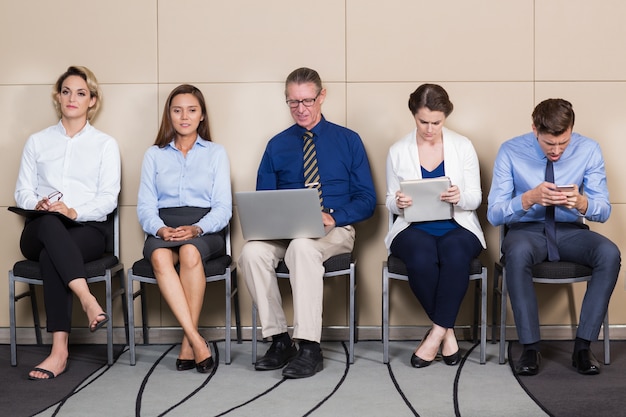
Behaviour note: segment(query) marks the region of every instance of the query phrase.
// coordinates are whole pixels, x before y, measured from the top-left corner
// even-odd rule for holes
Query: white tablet
[[[404,209],[404,217],[407,222],[419,222],[452,219],[454,213],[452,204],[441,200],[441,194],[447,190],[451,185],[449,177],[432,178],[409,180],[400,182],[402,192],[411,197],[413,202],[411,206]]]

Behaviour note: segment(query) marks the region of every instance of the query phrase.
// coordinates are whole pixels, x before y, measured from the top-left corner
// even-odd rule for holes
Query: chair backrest
[[[119,211],[117,207],[113,212],[109,213],[105,222],[104,221],[105,241],[105,253],[112,253],[119,258],[120,254],[119,227]]]
[[[397,216],[398,215],[396,215],[390,211],[388,211],[388,231],[390,231]],[[387,255],[389,256],[391,253],[390,249],[387,249]]]

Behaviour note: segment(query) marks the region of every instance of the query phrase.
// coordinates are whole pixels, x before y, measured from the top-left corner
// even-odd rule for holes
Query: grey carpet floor
[[[498,365],[496,345],[487,344],[487,364],[479,365],[479,350],[467,341],[460,344],[466,359],[459,367],[446,366],[443,362],[437,362],[426,368],[414,370],[408,361],[416,342],[391,342],[389,367],[382,363],[382,343],[378,341],[359,341],[355,348],[355,364],[348,365],[345,345],[340,342],[323,342],[324,370],[311,378],[299,380],[284,380],[279,371],[255,372],[251,363],[251,347],[249,341],[233,345],[232,364],[223,364],[223,342],[216,345],[222,359],[212,375],[202,375],[194,371],[176,372],[174,366],[179,346],[165,345],[138,346],[136,366],[129,366],[129,353],[125,351],[111,368],[105,367],[90,378],[65,403],[47,409],[37,416],[160,416],[316,416],[465,416],[469,417],[508,416],[546,416],[518,384],[508,365]],[[33,386],[33,396],[46,385],[39,383]],[[263,354],[268,346],[259,343],[259,354]]]

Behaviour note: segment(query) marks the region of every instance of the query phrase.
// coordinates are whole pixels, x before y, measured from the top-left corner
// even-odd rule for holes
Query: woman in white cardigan
[[[433,324],[411,357],[411,365],[418,368],[430,365],[440,349],[444,362],[449,365],[457,365],[461,357],[454,331],[454,325],[459,308],[468,287],[470,263],[487,246],[475,211],[482,201],[479,166],[476,153],[470,140],[444,127],[444,122],[454,108],[447,93],[441,86],[433,84],[422,84],[409,98],[409,108],[416,122],[416,129],[393,145],[389,151],[386,168],[387,182],[386,207],[397,217],[385,240],[387,248],[407,265],[410,287],[422,305]],[[454,219],[411,223],[404,219],[404,209],[412,205],[412,199],[400,191],[400,182],[404,180],[441,177],[448,176],[452,184],[441,196],[442,200],[454,205]]]

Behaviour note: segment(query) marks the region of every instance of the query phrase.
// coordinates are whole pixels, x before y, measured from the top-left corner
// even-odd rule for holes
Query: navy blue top
[[[375,210],[376,197],[368,159],[362,141],[356,132],[328,121],[322,116],[320,122],[311,130],[316,148],[319,172],[325,208],[332,209],[332,214],[337,226],[349,225],[369,218]],[[307,129],[295,124],[272,138],[268,143],[259,167],[257,177],[257,190],[288,189],[304,188],[303,157],[303,135]]]
[[[444,220],[420,222],[412,223],[413,227],[424,231],[434,236],[442,236],[449,231],[459,227],[457,223],[450,219],[451,220]],[[433,171],[429,171],[422,167],[421,168],[422,178],[435,178],[445,176],[444,164],[443,160],[440,165],[436,167]]]

